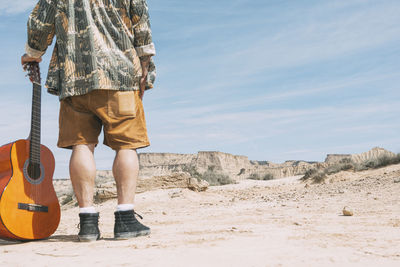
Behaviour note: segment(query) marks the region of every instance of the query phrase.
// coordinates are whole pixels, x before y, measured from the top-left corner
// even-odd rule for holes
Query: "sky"
[[[279,163],[288,160],[323,161],[328,153],[361,153],[377,146],[400,153],[400,1],[396,0],[233,0],[203,1],[181,0],[148,0],[156,51],[157,78],[155,88],[145,93],[144,102],[148,130],[151,146],[138,152],[196,153],[200,151],[217,151],[247,156],[252,160],[266,160]],[[26,20],[37,0],[0,0],[0,87],[0,145],[28,137],[30,124],[31,86],[20,66],[20,60],[26,41]],[[70,151],[57,148],[59,98],[42,91],[42,143],[51,149],[56,159],[55,178],[67,178]],[[95,155],[98,169],[111,169],[114,152],[102,144],[104,136],[100,136]],[[43,78],[45,78],[52,47],[49,47],[41,65]]]

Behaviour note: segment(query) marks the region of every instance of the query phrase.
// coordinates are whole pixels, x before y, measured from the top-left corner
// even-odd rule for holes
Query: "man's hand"
[[[142,76],[140,80],[140,89],[139,96],[142,101],[143,99],[144,94],[147,81],[147,76],[145,77]]]
[[[150,61],[150,56],[145,56],[140,58],[141,65],[142,69],[142,76],[140,80],[140,86],[139,84],[140,90],[139,95],[141,100],[142,100],[144,95],[145,89],[147,82],[148,69]]]
[[[26,64],[30,62],[36,62],[40,63],[42,60],[41,56],[40,58],[36,58],[30,57],[26,54],[24,54],[21,58],[21,63],[23,67],[24,70],[26,70],[27,66]]]

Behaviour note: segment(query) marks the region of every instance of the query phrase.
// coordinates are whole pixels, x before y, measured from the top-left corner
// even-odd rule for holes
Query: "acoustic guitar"
[[[29,63],[27,67],[29,77],[33,84],[31,131],[29,140],[19,140],[0,147],[0,238],[6,239],[23,240],[34,240],[47,238],[55,232],[58,226],[60,219],[60,207],[52,182],[52,178],[55,165],[55,161],[52,152],[46,147],[40,144],[41,92],[41,85],[39,63]]]

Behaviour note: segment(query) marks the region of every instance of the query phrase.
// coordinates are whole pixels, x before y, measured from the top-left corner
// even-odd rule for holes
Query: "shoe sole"
[[[150,235],[151,231],[149,230],[141,230],[143,231],[133,232],[126,232],[114,234],[114,239],[119,240],[125,240],[137,237],[142,236]]]
[[[100,239],[100,235],[78,235],[78,238],[80,242],[91,242],[96,241]]]

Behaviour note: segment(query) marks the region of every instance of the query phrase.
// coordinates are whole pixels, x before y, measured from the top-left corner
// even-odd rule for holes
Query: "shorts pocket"
[[[108,115],[114,115],[114,117],[135,117],[136,115],[136,109],[135,92],[133,91],[118,91],[117,93],[116,91],[114,97],[109,101],[111,110],[109,110],[111,114]]]

